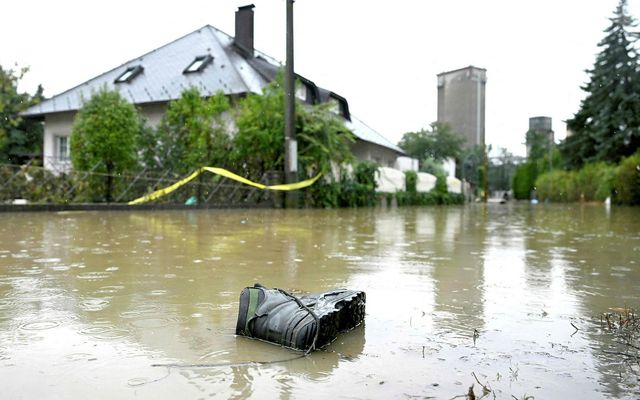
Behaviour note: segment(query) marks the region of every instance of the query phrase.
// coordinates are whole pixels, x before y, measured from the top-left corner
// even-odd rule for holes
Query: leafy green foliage
[[[550,132],[543,131],[539,130],[529,130],[526,134],[526,143],[528,150],[528,158],[531,160],[537,160],[542,158],[546,156],[551,149],[552,144],[550,137]]]
[[[519,166],[516,170],[513,179],[512,187],[515,198],[519,200],[529,199],[532,191],[535,189],[535,183],[538,175],[537,164],[529,161]]]
[[[413,190],[408,185],[406,191],[393,194],[387,194],[386,200],[389,205],[394,195],[399,206],[420,206],[443,205],[455,205],[464,203],[464,197],[462,194],[450,193],[447,191],[446,178],[444,175],[438,175],[435,188],[427,193],[415,191],[415,182],[413,182]],[[405,172],[407,185],[411,184],[412,177],[415,173]]]
[[[378,169],[378,164],[368,161],[354,161],[351,165],[353,171],[343,171],[339,181],[334,181],[330,179],[323,179],[306,190],[307,196],[305,200],[307,206],[314,207],[328,208],[343,207],[365,207],[374,206],[376,202],[376,188],[375,175]]]
[[[265,87],[262,95],[250,94],[240,102],[236,120],[238,131],[234,138],[233,160],[244,175],[259,180],[267,171],[284,170],[284,94],[279,78]],[[340,180],[344,172],[340,169],[354,160],[349,146],[355,139],[353,135],[345,126],[338,116],[330,112],[330,105],[309,105],[298,103],[296,109],[296,139],[298,143],[298,170],[301,177],[311,177],[321,172],[327,174],[330,180]]]
[[[160,169],[171,171],[175,174],[182,175],[187,174],[202,166],[224,166],[231,150],[231,140],[228,134],[228,128],[223,115],[231,108],[226,96],[221,91],[208,98],[202,96],[197,87],[191,87],[183,91],[179,99],[169,102],[166,112],[157,131],[157,146],[155,154],[145,154],[144,160],[151,165],[157,164]],[[143,135],[143,140],[149,142],[148,135]]]
[[[441,175],[445,175],[444,167],[442,162],[429,157],[424,159],[420,167],[420,172],[423,172],[431,174],[435,176]]]
[[[574,133],[561,144],[562,154],[568,167],[577,168],[587,162],[603,161],[608,162],[618,162],[621,157],[633,154],[640,146],[640,78],[637,54],[634,47],[635,33],[630,32],[636,25],[632,17],[627,14],[627,0],[620,0],[611,21],[611,25],[605,30],[606,36],[598,45],[602,49],[597,57],[593,69],[589,70],[590,80],[583,88],[587,93],[587,97],[583,100],[579,111],[567,123],[568,128]]]
[[[420,163],[429,158],[437,161],[441,161],[450,158],[455,158],[460,155],[465,139],[461,136],[451,132],[449,125],[437,122],[433,122],[430,126],[429,130],[422,129],[417,132],[408,132],[404,134],[398,145],[410,156],[419,160]]]
[[[35,157],[41,157],[43,128],[40,122],[23,118],[18,114],[42,100],[42,87],[38,87],[37,92],[33,95],[26,93],[19,93],[17,87],[19,82],[28,71],[28,68],[21,68],[18,72],[11,69],[4,69],[0,66],[0,163],[23,164]]]
[[[236,118],[237,132],[234,139],[234,147],[233,158],[238,165],[242,167],[244,175],[257,180],[267,171],[284,169],[284,92],[278,80],[271,83],[264,88],[262,95],[254,94],[249,94],[240,102]]]
[[[589,201],[603,201],[608,197],[612,195],[613,186],[613,182],[616,172],[616,167],[602,162],[586,164],[577,172],[575,179],[576,188],[574,192],[578,193],[578,200]]]
[[[577,173],[573,171],[555,170],[538,177],[535,182],[538,198],[542,201],[552,201],[565,202],[578,200],[576,180]]]
[[[299,144],[299,162],[303,170],[311,176],[321,172],[327,173],[332,171],[332,166],[339,167],[353,162],[354,158],[349,146],[356,139],[339,118],[328,109],[329,105],[319,105],[311,107],[297,107],[297,131],[296,138]]]
[[[417,173],[414,171],[406,171],[405,174],[405,184],[406,192],[411,193],[416,193],[417,191],[416,186],[417,188]]]
[[[597,163],[586,164],[579,170],[568,171],[556,169],[540,175],[536,180],[535,184],[540,201],[546,201],[566,202],[583,201],[603,201],[612,194],[612,190],[616,173],[616,167],[603,162]]]
[[[640,150],[633,155],[622,160],[619,166],[614,179],[614,183],[616,195],[616,201],[620,203],[631,205],[640,205]]]
[[[417,173],[413,171],[405,171],[405,177],[406,191],[390,194],[386,199],[388,205],[391,201],[391,196],[395,196],[398,206],[418,206],[439,205],[460,204],[464,204],[464,198],[462,194],[449,193],[447,187],[447,181],[444,173],[436,175],[437,178],[435,187],[429,193],[417,192],[416,188],[417,184]]]
[[[114,182],[113,176],[135,168],[137,164],[137,156],[136,147],[141,129],[141,120],[134,106],[121,97],[118,92],[110,91],[103,89],[94,93],[78,112],[75,117],[71,135],[71,157],[74,169],[78,171],[92,171],[99,174],[105,174],[101,177],[94,174],[88,183],[89,194],[88,199],[94,201],[104,200],[108,202],[112,201],[113,186]]]

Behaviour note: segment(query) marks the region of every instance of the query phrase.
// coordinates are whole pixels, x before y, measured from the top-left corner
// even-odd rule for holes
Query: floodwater
[[[639,398],[638,366],[613,353],[626,351],[614,342],[621,339],[603,328],[599,315],[617,307],[640,307],[640,209],[579,205],[492,204],[457,207],[339,210],[198,210],[189,211],[14,213],[0,214],[0,380],[2,399],[206,399],[210,398],[307,399],[378,399],[463,398],[473,383],[475,396],[482,396],[481,382],[493,391],[486,398],[584,399]],[[319,292],[342,286],[367,292],[367,312],[364,324],[340,337],[327,348],[298,359],[295,351],[234,335],[240,290],[256,282],[297,292]],[[222,364],[211,368],[151,366],[155,364]],[[266,365],[245,362],[289,360]]]

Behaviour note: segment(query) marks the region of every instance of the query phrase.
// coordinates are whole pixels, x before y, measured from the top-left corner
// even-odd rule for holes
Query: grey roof
[[[351,114],[351,121],[345,121],[346,126],[361,140],[365,141],[389,148],[403,155],[406,154],[402,149],[395,145],[379,133]]]
[[[281,64],[274,59],[262,53],[254,51],[255,57],[246,56],[234,46],[233,37],[209,25],[199,29],[152,51],[127,62],[86,82],[34,105],[22,113],[23,116],[38,116],[46,114],[77,110],[82,107],[84,99],[89,99],[93,93],[105,87],[109,90],[117,90],[125,99],[135,104],[165,102],[179,98],[182,91],[195,85],[203,95],[209,96],[221,91],[228,95],[252,92],[261,93],[263,87],[275,77]],[[350,115],[346,99],[328,90],[317,87],[312,81],[297,75],[313,93],[310,103],[326,102],[332,99],[340,102],[347,127],[352,130],[359,139],[392,149],[403,155],[402,150],[358,119]],[[200,73],[182,73],[197,57],[211,55],[214,59]],[[129,82],[114,83],[128,68],[140,66],[144,69]]]
[[[91,97],[92,93],[104,87],[110,90],[117,90],[127,100],[136,104],[168,101],[179,98],[182,91],[192,86],[197,86],[202,94],[211,95],[221,90],[226,94],[237,94],[251,92],[259,93],[268,80],[255,69],[250,66],[246,58],[236,51],[233,45],[233,38],[211,26],[207,25],[153,51],[125,63],[86,82],[42,102],[26,110],[22,115],[31,116],[59,112],[78,110],[83,105],[83,100]],[[182,73],[197,57],[210,54],[214,60],[198,73]],[[113,83],[119,76],[130,67],[134,67],[139,65],[143,67],[142,73],[127,83]],[[264,62],[273,64],[274,69],[278,68],[278,63],[264,54],[258,55]]]

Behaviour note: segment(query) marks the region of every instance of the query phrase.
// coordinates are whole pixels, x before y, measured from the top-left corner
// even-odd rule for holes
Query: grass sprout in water
[[[613,336],[613,342],[617,345],[615,350],[603,350],[607,354],[618,356],[621,362],[628,366],[635,375],[640,376],[640,319],[633,308],[624,307],[622,308],[611,308],[609,312],[605,312],[600,315],[600,325],[603,332]]]

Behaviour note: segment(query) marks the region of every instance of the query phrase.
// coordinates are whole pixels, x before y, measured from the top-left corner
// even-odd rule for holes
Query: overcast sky
[[[551,116],[557,140],[565,137],[565,120],[576,112],[584,95],[580,88],[587,78],[584,70],[593,66],[598,44],[619,0],[405,0],[385,1],[363,0],[297,0],[294,7],[296,72],[347,98],[352,113],[395,143],[407,132],[426,127],[437,118],[437,73],[472,65],[487,69],[486,108],[486,141],[494,147],[506,147],[516,154],[525,155],[524,138],[530,116]],[[19,89],[33,92],[40,82],[48,98],[208,24],[234,35],[234,13],[238,6],[255,3],[255,48],[283,62],[285,58],[285,0],[182,0],[178,1],[116,0],[105,1],[39,0],[3,0],[0,30],[0,65],[7,69],[15,64],[31,67]],[[640,0],[629,0],[629,10],[634,17],[640,16]]]

